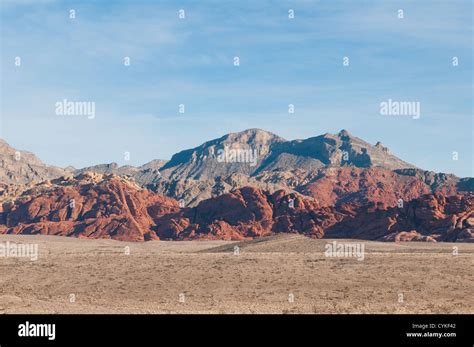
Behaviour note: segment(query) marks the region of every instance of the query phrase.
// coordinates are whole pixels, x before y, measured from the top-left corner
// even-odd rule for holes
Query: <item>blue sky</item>
[[[263,128],[288,139],[305,138],[344,129],[373,144],[379,140],[401,158],[422,168],[473,177],[473,40],[472,1],[464,1],[200,1],[106,1],[2,0],[1,63],[1,102],[0,136],[17,148],[32,151],[48,164],[81,167],[106,162],[139,165],[156,158],[168,159],[174,153],[228,133],[251,128]],[[421,119],[380,115],[380,103],[389,99],[404,101],[420,101]],[[96,102],[96,118],[55,115],[55,102],[63,100]],[[178,19],[178,9],[185,9],[186,19]],[[131,57],[131,66],[123,66],[124,56]],[[295,114],[288,114],[288,104],[295,104]],[[350,66],[342,66],[344,56],[350,57]],[[295,10],[295,19],[288,19],[288,9]],[[185,114],[178,113],[178,104],[185,104]],[[76,10],[76,19],[69,19],[70,8]],[[240,57],[240,67],[233,66],[234,56]],[[453,56],[459,57],[459,66],[452,67]],[[404,19],[398,19],[398,9],[404,9]],[[16,56],[21,57],[21,67],[14,64]],[[452,160],[453,151],[459,152],[459,160]],[[124,152],[130,152],[130,161],[124,161]]]

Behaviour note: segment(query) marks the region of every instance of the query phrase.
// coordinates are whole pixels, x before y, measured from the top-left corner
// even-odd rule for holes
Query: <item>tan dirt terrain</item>
[[[353,257],[331,258],[324,255],[325,245],[334,241],[326,239],[317,240],[298,235],[281,235],[241,242],[219,241],[173,241],[125,242],[109,240],[94,240],[49,236],[15,235],[0,235],[0,242],[39,244],[39,260],[33,261],[27,258],[0,257],[0,313],[474,313],[473,288],[474,244],[417,242],[391,243],[351,240],[335,240],[339,243],[362,243],[365,248],[364,260],[360,261]],[[453,247],[458,247],[458,255],[453,254]],[[239,254],[234,253],[235,246],[239,247]]]

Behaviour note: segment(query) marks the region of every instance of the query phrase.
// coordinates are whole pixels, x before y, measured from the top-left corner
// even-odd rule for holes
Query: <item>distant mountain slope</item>
[[[372,145],[354,136],[343,130],[337,134],[327,134],[303,140],[288,141],[272,133],[258,129],[249,129],[244,131],[228,134],[220,138],[209,141],[197,147],[177,153],[160,169],[161,180],[155,177],[153,182],[145,180],[152,178],[152,174],[140,179],[140,183],[161,194],[185,201],[186,206],[194,206],[200,201],[229,192],[233,189],[245,186],[250,186],[273,192],[279,189],[304,192],[302,187],[318,175],[323,175],[324,168],[337,168],[350,167],[367,169],[376,168],[387,170],[406,170],[410,169],[417,170],[415,166],[404,161],[391,154],[389,150],[379,143]]]
[[[3,143],[1,154],[3,159],[0,173],[5,179],[0,182],[0,200],[8,200],[30,188],[31,184],[46,179],[54,179],[70,171],[76,175],[90,171],[103,174],[113,174],[133,178],[140,186],[180,201],[186,206],[194,207],[201,201],[228,193],[235,189],[248,186],[272,193],[281,189],[288,193],[297,192],[315,199],[319,204],[328,206],[352,200],[389,206],[394,206],[399,199],[408,200],[427,193],[442,192],[449,196],[461,191],[474,191],[474,178],[459,178],[454,175],[424,171],[398,158],[379,142],[372,145],[342,129],[338,134],[326,134],[301,140],[288,141],[270,132],[258,129],[249,129],[241,132],[231,133],[204,143],[200,146],[182,151],[172,156],[171,161],[155,160],[138,167],[128,165],[120,166],[116,163],[95,165],[77,170],[72,168],[63,170],[45,165],[31,153],[24,152],[19,162],[14,160],[16,150]],[[15,187],[4,186],[15,182]],[[20,183],[26,183],[26,187],[19,187]]]
[[[161,175],[159,171],[162,166],[166,164],[166,160],[155,159],[143,165],[138,167],[130,166],[131,165],[120,166],[115,162],[107,164],[101,164],[93,166],[87,167],[81,169],[75,170],[75,174],[80,174],[86,172],[93,172],[105,174],[109,174],[124,175],[132,177],[140,184],[144,186],[155,183],[161,179]]]
[[[297,140],[282,142],[274,145],[271,149],[271,153],[260,167],[258,171],[269,170],[286,170],[297,167],[301,169],[310,170],[326,166],[353,166],[361,168],[365,168],[378,167],[391,170],[406,168],[415,168],[415,166],[404,161],[391,154],[390,151],[379,142],[374,146],[350,134],[346,130],[342,130],[337,134],[327,134],[302,140]]]
[[[58,177],[65,174],[67,170],[52,166],[46,165],[31,152],[17,150],[9,145],[6,141],[0,139],[0,183],[7,184],[21,184],[33,181],[42,181]]]
[[[250,129],[241,132],[228,134],[220,138],[209,141],[195,148],[182,151],[172,156],[171,160],[162,167],[161,172],[164,176],[170,179],[174,179],[189,178],[202,180],[213,179],[220,176],[227,176],[234,173],[240,173],[248,175],[252,175],[258,168],[261,164],[261,161],[268,156],[273,144],[284,142],[284,139],[272,133],[258,129]]]
[[[372,145],[354,136],[343,130],[336,135],[327,134],[303,140],[287,141],[276,135],[260,129],[250,129],[241,132],[228,134],[220,138],[205,143],[198,147],[180,152],[174,155],[171,160],[162,167],[161,172],[164,176],[173,179],[188,178],[206,180],[221,176],[227,176],[234,173],[241,173],[251,176],[264,171],[285,171],[297,168],[305,170],[313,170],[327,166],[353,166],[362,168],[379,167],[392,170],[396,169],[415,168],[415,166],[404,161],[391,154],[388,149],[379,143]],[[218,156],[222,153],[228,153],[228,161],[220,161]],[[256,160],[252,161],[253,154],[257,155]]]

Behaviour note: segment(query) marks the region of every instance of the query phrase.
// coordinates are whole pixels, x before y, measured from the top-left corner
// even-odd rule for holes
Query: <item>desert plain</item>
[[[312,239],[299,235],[283,234],[248,241],[167,241],[127,242],[102,239],[98,240],[38,235],[0,235],[0,242],[38,244],[39,255],[36,261],[15,257],[0,257],[0,313],[216,313],[308,313],[474,313],[474,271],[474,243],[461,243],[405,242],[401,243],[348,240],[337,240],[337,242],[364,243],[364,260],[359,260],[355,257],[325,257],[325,245],[334,241],[327,239]]]

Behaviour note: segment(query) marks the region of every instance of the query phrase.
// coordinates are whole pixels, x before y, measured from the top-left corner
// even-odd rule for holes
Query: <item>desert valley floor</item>
[[[324,246],[333,240],[315,240],[296,235],[284,235],[241,242],[217,241],[154,241],[138,243],[47,236],[15,235],[0,235],[0,242],[35,243],[39,244],[39,257],[36,262],[25,258],[0,257],[0,313],[474,313],[473,287],[474,243],[385,243],[365,241],[365,260],[359,261],[355,258],[327,258],[324,254]],[[240,254],[234,254],[235,245],[239,246]],[[453,246],[458,247],[458,255],[453,255]],[[71,294],[75,295],[75,302],[70,302]],[[131,253],[126,256],[127,245]],[[398,301],[403,293],[403,302]],[[295,300],[288,300],[291,294]]]

